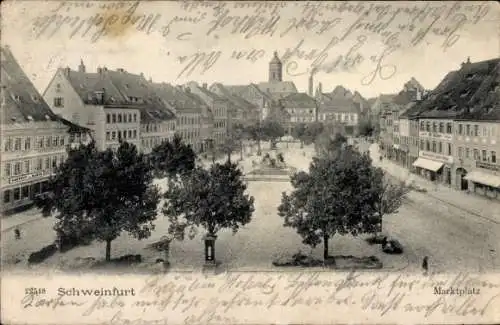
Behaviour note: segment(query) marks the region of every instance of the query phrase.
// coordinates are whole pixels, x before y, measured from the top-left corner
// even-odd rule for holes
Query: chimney
[[[308,88],[308,92],[309,96],[313,97],[313,74],[311,73],[310,77],[309,75]]]
[[[118,68],[117,71],[123,73],[124,71],[124,69],[122,68]]]
[[[318,90],[321,96],[322,92],[322,84],[321,81],[318,85]]]
[[[63,70],[65,70],[65,75],[68,76],[70,75],[71,69],[68,67],[67,67]]]
[[[80,64],[78,68],[78,71],[84,73],[86,72],[86,68],[84,64],[82,59],[81,58]]]
[[[207,89],[207,83],[203,83],[203,85],[202,85],[204,89]]]

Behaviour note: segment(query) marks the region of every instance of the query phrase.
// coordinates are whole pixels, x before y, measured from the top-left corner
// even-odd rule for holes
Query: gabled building
[[[1,65],[1,96],[0,100],[1,112],[0,184],[1,208],[1,213],[32,204],[34,197],[44,192],[46,188],[48,178],[54,174],[58,166],[64,162],[67,157],[67,149],[81,143],[88,143],[91,139],[89,130],[74,124],[57,115],[52,111],[19,65],[8,47],[2,47],[0,55]]]
[[[287,111],[290,116],[290,122],[292,127],[300,123],[311,123],[316,121],[317,119],[318,110],[316,100],[312,97],[305,93],[293,93],[279,100],[282,107]]]
[[[459,189],[473,191],[496,198],[500,190],[500,168],[496,156],[500,149],[497,129],[500,121],[500,58],[472,63],[468,59],[459,70],[450,72],[434,90],[430,92],[422,102],[414,108],[419,118],[420,134],[420,152],[419,159],[415,164],[422,172],[439,181]]]
[[[352,98],[343,96],[336,96],[329,93],[323,93],[321,83],[319,83],[316,91],[315,98],[317,103],[318,111],[317,116],[318,116],[317,120],[326,124],[331,123],[343,125],[343,128],[348,135],[357,135],[359,130],[360,112],[359,105],[354,102]]]
[[[203,120],[202,115],[203,110],[207,109],[203,102],[198,98],[190,94],[190,90],[182,86],[175,86],[165,83],[151,83],[156,96],[158,96],[167,106],[173,110],[176,117],[175,133],[181,136],[184,142],[191,145],[194,150],[199,152],[203,150],[204,140],[202,137],[202,124]]]
[[[152,90],[144,76],[130,73],[121,68],[114,71],[99,67],[96,72],[87,72],[85,66],[82,61],[77,71],[68,68],[58,69],[45,91],[43,96],[53,111],[74,123],[91,129],[98,148],[102,150],[106,148],[118,148],[120,139],[134,144],[141,150],[147,153],[155,146],[172,136],[175,131],[175,114],[159,100]]]

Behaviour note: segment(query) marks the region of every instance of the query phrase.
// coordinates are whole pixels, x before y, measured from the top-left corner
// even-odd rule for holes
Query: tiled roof
[[[349,98],[333,98],[327,94],[322,94],[322,99],[319,103],[319,110],[322,111],[348,112],[355,113],[360,113],[359,105]]]
[[[37,121],[56,120],[57,118],[22,69],[8,47],[1,47],[1,53],[0,57],[1,63],[1,77],[2,95],[1,102],[2,124],[8,124],[32,121]]]
[[[178,112],[193,113],[201,113],[204,103],[199,97],[194,94],[190,93],[185,90],[180,86],[173,86],[169,84],[165,83],[151,83],[155,93],[163,102],[172,107]]]
[[[293,107],[302,108],[315,108],[316,106],[316,100],[307,94],[305,93],[295,93],[287,96],[281,99],[280,100],[280,101],[285,108]]]
[[[274,81],[276,82],[261,82],[258,84],[258,88],[263,92],[274,93],[296,93],[297,89],[294,83],[290,81],[284,81],[278,82]]]
[[[246,111],[253,111],[258,109],[258,107],[252,103],[244,99],[244,98],[233,92],[220,83],[215,83],[214,86],[217,87],[222,94],[221,95],[225,99],[229,101],[234,105],[237,107]]]
[[[95,93],[97,91],[104,91],[104,105],[108,107],[119,108],[134,108],[139,109],[141,116],[141,121],[146,122],[168,120],[176,117],[170,108],[166,106],[155,92],[151,85],[143,76],[130,73],[122,69],[114,71],[103,68],[96,73],[92,73],[79,71],[74,71],[66,68],[60,70],[81,98],[85,104],[97,104]],[[139,101],[134,101],[130,98],[137,98]]]
[[[427,98],[413,108],[412,114],[425,118],[448,118],[465,119],[488,120],[500,120],[500,58],[473,63],[469,62],[463,65],[460,70],[448,73],[439,85],[425,97]]]

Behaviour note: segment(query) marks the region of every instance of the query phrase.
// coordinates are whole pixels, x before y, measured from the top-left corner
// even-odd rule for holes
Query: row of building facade
[[[493,198],[500,198],[500,164],[497,156],[500,152],[500,58],[475,63],[465,62],[459,70],[450,72],[435,89],[425,96],[405,105],[398,105],[394,103],[380,113],[380,144],[384,155],[389,159],[430,180],[461,190],[473,192]]]
[[[46,180],[66,158],[67,146],[93,140],[100,150],[118,147],[120,139],[133,143],[144,153],[149,153],[154,147],[178,134],[199,153],[224,143],[231,134],[234,124],[251,125],[268,118],[278,118],[288,132],[298,123],[309,123],[318,121],[344,124],[351,133],[355,133],[363,110],[367,105],[359,93],[353,94],[340,86],[330,93],[323,93],[321,83],[312,94],[313,80],[309,78],[309,93],[299,92],[292,81],[283,81],[282,64],[276,52],[269,64],[269,81],[245,85],[201,84],[190,82],[184,85],[175,85],[147,80],[142,73],[134,74],[122,69],[113,70],[103,67],[90,72],[82,60],[77,69],[58,68],[42,95],[37,91],[7,46],[1,48],[2,95],[1,197],[2,211],[26,205],[44,188]]]

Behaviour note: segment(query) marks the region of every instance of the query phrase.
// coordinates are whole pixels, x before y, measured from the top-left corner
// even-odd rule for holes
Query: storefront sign
[[[419,151],[419,156],[433,160],[440,161],[444,163],[451,164],[453,163],[453,157],[446,156],[428,152],[423,151]]]
[[[476,161],[476,166],[477,168],[481,168],[496,171],[500,171],[500,166],[495,164],[484,162]]]
[[[419,131],[419,137],[426,137],[438,139],[445,141],[449,141],[451,142],[453,137],[452,136],[451,134],[447,134],[431,132],[425,132],[421,131],[420,133]]]

